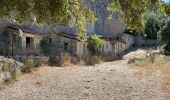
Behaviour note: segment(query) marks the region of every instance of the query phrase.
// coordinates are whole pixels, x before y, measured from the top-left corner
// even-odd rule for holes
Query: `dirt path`
[[[41,68],[33,74],[25,75],[23,79],[15,83],[8,86],[4,90],[0,90],[0,100],[167,100],[165,92],[163,89],[161,80],[160,72],[157,72],[149,74],[143,72],[139,69],[130,68],[126,65],[126,61],[121,61],[117,62],[113,62],[100,64],[100,65],[84,67],[85,66],[60,68],[52,67],[43,67]]]

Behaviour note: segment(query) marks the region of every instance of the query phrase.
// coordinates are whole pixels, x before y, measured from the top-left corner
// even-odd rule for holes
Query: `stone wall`
[[[116,41],[114,45],[115,49],[115,54],[122,54],[126,49],[126,44],[118,41]]]
[[[111,42],[105,41],[105,43],[102,47],[101,50],[104,54],[113,53],[115,49],[113,44]]]
[[[134,36],[127,34],[124,33],[122,36],[122,39],[125,43],[126,41],[126,48],[125,46],[126,50],[132,47],[133,47],[133,46],[135,42]]]
[[[135,39],[135,46],[150,46],[159,45],[160,43],[160,41],[158,40],[148,39],[144,39],[144,38],[140,36],[136,36]]]
[[[51,49],[50,53],[51,53],[50,55],[54,56],[58,55],[57,56],[63,53],[66,53],[64,52],[71,54],[69,55],[78,56],[83,56],[88,54],[87,45],[87,43],[80,41],[76,39],[72,39],[72,37],[67,37],[59,35],[54,34],[50,34],[45,36],[47,41],[48,41],[48,38],[51,38],[52,40],[51,42],[53,43],[49,43],[49,44],[51,48],[50,51]],[[73,37],[75,38],[74,35]],[[65,46],[66,45],[68,46]]]
[[[33,55],[31,54],[36,55],[40,55],[41,51],[40,47],[40,43],[43,37],[42,35],[34,34],[30,33],[22,32],[22,36],[20,36],[20,32],[19,30],[15,30],[8,28],[7,28],[3,34],[2,37],[5,39],[1,39],[2,43],[3,43],[7,46],[4,48],[0,48],[0,50],[4,50],[6,49],[10,50],[8,51],[8,55],[9,53],[11,56],[13,51],[13,55]],[[29,37],[33,39],[33,44],[30,45],[33,45],[29,48],[26,48],[26,37]],[[15,40],[12,39],[13,36],[11,35],[15,35]]]

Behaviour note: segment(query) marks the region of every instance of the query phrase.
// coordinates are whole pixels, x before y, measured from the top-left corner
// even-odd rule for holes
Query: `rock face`
[[[114,36],[116,37],[118,33],[123,33],[125,29],[125,23],[123,19],[120,19],[121,15],[121,14],[117,12],[113,13],[112,18],[113,19],[108,19],[109,15],[107,8],[109,3],[110,3],[111,0],[93,0],[95,1],[89,0],[84,0],[84,5],[89,8],[93,10],[96,14],[97,19],[98,19],[95,23],[93,27],[95,29],[93,30],[88,30],[91,28],[87,28],[87,31],[93,33],[95,33],[106,36]]]
[[[88,9],[89,8],[95,12],[97,19],[97,21],[93,24],[91,24],[87,22],[86,29],[86,33],[91,34],[93,33],[98,34],[104,36],[111,36],[115,37],[119,34],[117,33],[123,33],[125,29],[125,21],[122,19],[120,19],[121,15],[120,13],[116,12],[115,11],[112,15],[112,18],[110,19],[108,19],[109,15],[109,13],[107,9],[107,7],[111,0],[84,0],[84,7],[85,5]],[[74,26],[70,27],[66,27],[58,25],[55,29],[58,32],[63,32],[71,34],[74,34],[76,31]]]
[[[20,70],[20,69],[23,65],[23,64],[19,62],[12,59],[6,58],[5,58],[2,56],[0,56],[0,82],[2,82],[6,80],[11,78],[13,73],[16,69]]]

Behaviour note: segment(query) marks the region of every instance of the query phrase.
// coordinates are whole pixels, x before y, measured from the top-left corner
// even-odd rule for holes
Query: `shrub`
[[[41,60],[35,60],[34,62],[34,66],[37,67],[39,67],[43,64]]]
[[[51,56],[49,59],[49,61],[50,65],[55,66],[62,66],[63,67],[69,65],[71,62],[71,56],[67,53],[63,53],[59,56]]]
[[[145,26],[145,32],[146,34],[148,39],[157,39],[157,33],[160,29],[160,24],[158,19],[156,19],[158,18],[154,16],[150,16],[146,21]]]
[[[5,83],[0,83],[0,90],[5,88]]]
[[[34,67],[39,67],[43,65],[48,64],[48,59],[49,61],[48,57],[37,57],[39,58],[35,58],[34,61]]]
[[[84,58],[76,57],[71,57],[71,63],[77,65],[84,65],[85,63]]]
[[[165,51],[164,53],[167,55],[170,55],[170,21],[169,21],[166,27],[165,27],[160,31],[161,39],[161,41],[167,46],[164,47]]]
[[[103,60],[106,61],[111,61],[115,60],[117,56],[116,55],[114,52],[112,53],[104,53],[101,55]]]
[[[30,70],[34,67],[33,64],[33,60],[29,59],[25,61],[24,66],[20,69],[22,69],[22,72],[27,73],[32,71]]]
[[[94,56],[87,57],[86,60],[85,60],[87,65],[92,65],[99,64],[101,62],[101,58],[99,56],[93,55]]]
[[[104,40],[101,39],[101,36],[94,34],[95,35],[90,35],[90,40],[91,40],[88,46],[89,51],[93,54],[91,55],[94,55],[100,51],[101,46],[105,45],[104,44]]]
[[[21,70],[17,68],[18,69],[15,69],[12,73],[12,78],[15,79],[19,78],[22,74]]]
[[[46,55],[46,56],[50,54],[50,49],[49,44],[46,39],[43,38],[40,43],[40,46],[44,55]]]
[[[66,66],[70,64],[71,62],[71,56],[67,53],[63,53],[63,55],[62,53],[59,61],[59,65],[62,66]]]
[[[1,68],[0,70],[0,74],[4,73],[3,72]]]

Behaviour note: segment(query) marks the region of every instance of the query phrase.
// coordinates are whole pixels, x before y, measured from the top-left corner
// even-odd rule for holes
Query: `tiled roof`
[[[8,28],[13,29],[18,31],[19,29],[26,33],[28,33],[38,35],[42,35],[42,33],[36,32],[29,30],[19,27],[16,25],[11,25],[6,28]]]
[[[81,41],[81,38],[77,35],[73,34],[69,34],[61,32],[57,33],[57,35],[61,36],[72,39],[76,40]]]

